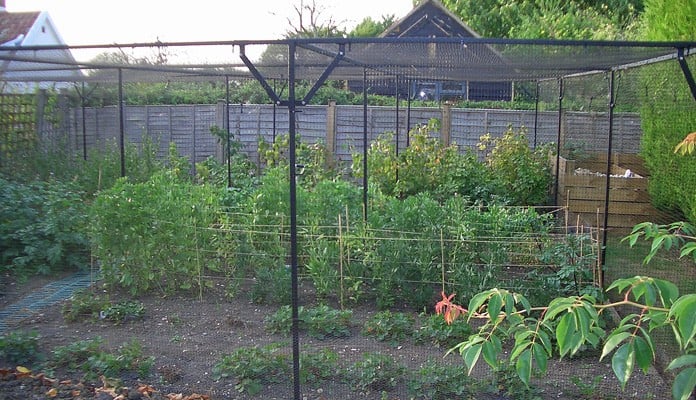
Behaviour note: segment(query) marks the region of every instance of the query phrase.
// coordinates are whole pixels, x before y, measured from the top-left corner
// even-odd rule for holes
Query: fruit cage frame
[[[577,77],[599,74],[607,77],[605,110],[608,116],[606,189],[604,224],[607,218],[612,157],[612,117],[615,105],[614,78],[617,73],[658,63],[677,63],[682,74],[672,78],[683,79],[696,103],[696,85],[689,61],[696,50],[695,42],[564,41],[475,38],[299,38],[273,41],[240,40],[208,42],[137,43],[71,46],[0,46],[0,80],[7,91],[23,91],[22,87],[35,87],[47,84],[108,83],[119,85],[119,103],[123,114],[122,84],[129,82],[156,82],[164,79],[183,81],[226,80],[229,93],[229,80],[257,79],[275,106],[287,109],[288,119],[290,177],[290,258],[292,293],[294,399],[301,399],[299,368],[297,225],[296,216],[296,113],[309,103],[318,90],[330,79],[362,83],[364,115],[363,138],[366,145],[368,138],[367,113],[368,78],[392,82],[423,80],[438,82],[527,82],[536,83],[553,82],[558,85],[558,102],[561,110],[563,97],[563,81]],[[217,57],[217,62],[166,64],[159,65],[102,63],[80,59],[81,54],[124,49],[148,51],[205,50]],[[247,54],[249,49],[257,49],[265,46],[270,56],[254,62]],[[297,97],[296,81],[310,82],[311,89],[302,97]],[[279,92],[271,82],[276,80],[287,81],[286,94]],[[363,175],[363,202],[367,203],[368,174]],[[363,160],[367,171],[367,156]],[[556,162],[556,177],[560,163]],[[369,146],[363,145],[365,155]]]

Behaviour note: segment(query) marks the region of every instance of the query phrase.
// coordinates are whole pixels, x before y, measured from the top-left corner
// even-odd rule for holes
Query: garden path
[[[68,298],[77,290],[88,287],[94,281],[89,271],[80,271],[72,275],[45,285],[29,293],[18,301],[8,305],[4,308],[0,310],[0,336],[10,327],[30,317],[45,308],[55,304]]]

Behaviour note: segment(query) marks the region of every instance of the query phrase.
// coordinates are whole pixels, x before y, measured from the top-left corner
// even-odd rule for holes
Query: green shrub
[[[333,381],[340,380],[343,374],[338,364],[338,354],[330,349],[322,349],[317,352],[301,352],[300,357],[300,379],[302,384],[316,384],[325,381]]]
[[[97,196],[91,208],[91,237],[95,256],[101,261],[103,277],[107,284],[122,286],[134,294],[155,289],[166,294],[179,290],[197,289],[199,293],[210,283],[203,279],[206,271],[218,272],[214,249],[206,247],[213,244],[214,232],[211,228],[218,219],[220,191],[206,185],[195,185],[188,181],[179,179],[167,171],[155,174],[148,182],[132,184],[123,179]]]
[[[512,205],[543,205],[548,204],[551,186],[553,181],[551,172],[549,152],[550,148],[546,146],[540,146],[535,149],[530,148],[526,135],[526,128],[521,128],[517,133],[510,126],[501,137],[493,138],[488,135],[483,135],[478,148],[486,152],[486,161],[490,173],[498,183],[501,191],[499,195],[507,200]]]
[[[33,274],[50,274],[61,270],[82,269],[88,265],[89,240],[86,234],[87,212],[83,195],[74,184],[55,181],[45,182],[36,181],[28,184],[16,183],[0,178],[0,255],[3,268],[24,279]]]
[[[266,266],[264,265],[257,268],[254,272],[255,279],[250,293],[251,299],[254,303],[261,304],[273,304],[286,305],[291,302],[291,276],[290,269],[285,266]]]
[[[79,290],[72,295],[69,300],[63,303],[61,310],[64,319],[69,322],[74,322],[86,319],[90,319],[95,320],[99,318],[101,312],[110,305],[110,301],[107,295],[96,293],[92,291],[82,289],[84,290]]]

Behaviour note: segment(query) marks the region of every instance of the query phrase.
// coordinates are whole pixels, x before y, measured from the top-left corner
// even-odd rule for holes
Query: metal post
[[[539,81],[536,82],[535,97],[535,103],[534,124],[534,131],[533,148],[535,148],[536,150],[537,144],[537,131],[538,133],[537,127],[538,123],[539,103]]]
[[[562,131],[562,103],[564,94],[563,81],[562,77],[559,81],[558,113],[557,143],[556,148],[557,157],[556,155],[555,177],[554,192],[555,200],[555,204],[558,205],[559,197],[559,183],[560,161],[560,153],[561,147],[560,147]]]
[[[291,257],[291,286],[292,308],[292,342],[293,364],[293,376],[294,400],[301,400],[300,379],[300,367],[299,360],[300,356],[299,345],[299,315],[298,282],[297,227],[296,182],[296,112],[295,85],[295,60],[296,44],[292,42],[288,44],[288,77],[289,81],[288,90],[289,136],[289,168],[290,172],[289,176],[290,194],[290,235]]]
[[[368,126],[367,122],[368,116],[368,106],[367,83],[367,71],[365,68],[363,71],[363,217],[364,223],[367,223],[368,213],[368,137]]]
[[[407,81],[407,110],[406,133],[406,147],[410,147],[410,137],[411,115],[411,105],[412,101],[411,80],[410,77]]]
[[[226,134],[226,154],[225,154],[227,166],[227,170],[228,188],[232,187],[231,176],[231,156],[230,158],[231,141],[229,113],[230,94],[229,85],[229,76],[225,76],[226,88],[226,98],[224,110],[225,114],[224,122],[225,126]]]
[[[612,164],[613,129],[615,100],[615,73],[613,69],[610,74],[609,85],[609,115],[608,138],[607,154],[606,175],[605,189],[604,210],[603,232],[602,237],[601,260],[602,267],[605,267],[605,261],[607,240],[608,222],[609,215],[610,193],[611,168]],[[602,274],[600,278],[600,282],[603,288],[604,286],[604,274]]]
[[[399,89],[398,85],[399,83],[399,79],[398,74],[395,78],[396,83],[395,86],[395,99],[396,103],[395,112],[395,155],[398,161],[399,151]],[[398,162],[397,160],[397,165],[395,173],[395,176],[397,183],[399,179],[399,173]]]

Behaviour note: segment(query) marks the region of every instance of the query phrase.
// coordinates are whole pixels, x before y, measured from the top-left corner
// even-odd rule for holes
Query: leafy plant
[[[394,345],[401,342],[413,334],[414,318],[408,314],[400,312],[393,312],[386,310],[372,315],[369,319],[365,321],[362,331],[363,335],[374,337],[380,341],[386,341]]]
[[[493,138],[488,134],[481,137],[479,145],[479,149],[485,152],[486,161],[490,171],[501,185],[504,195],[513,205],[542,205],[547,203],[552,180],[549,156],[550,146],[540,146],[532,150],[526,137],[526,129],[522,128],[516,133],[510,126],[500,138]]]
[[[3,222],[0,226],[0,260],[2,268],[11,272],[22,280],[33,274],[47,275],[61,270],[84,268],[88,263],[89,240],[85,233],[87,224],[87,213],[83,195],[74,183],[62,183],[57,181],[43,182],[38,181],[27,184],[13,182],[0,178],[0,218]]]
[[[0,336],[0,358],[7,360],[10,363],[23,366],[31,366],[42,361],[44,357],[39,348],[41,337],[37,331],[33,330],[28,332],[22,331],[13,331]]]
[[[319,339],[345,337],[349,336],[351,323],[352,311],[348,310],[341,310],[333,309],[325,305],[307,308],[301,305],[298,309],[299,329],[305,331],[311,336]],[[292,311],[289,305],[285,305],[273,314],[268,316],[265,320],[267,330],[272,333],[290,334],[292,326]]]
[[[250,293],[251,299],[254,303],[265,304],[289,304],[291,299],[290,292],[290,270],[285,266],[261,266],[255,270],[255,280]]]
[[[448,323],[439,315],[434,314],[420,316],[425,318],[419,329],[415,330],[413,334],[415,343],[420,344],[431,344],[439,347],[450,348],[463,341],[473,332],[471,327],[468,322],[463,319],[456,319]]]
[[[288,355],[278,353],[281,344],[270,344],[262,347],[255,346],[239,348],[232,353],[223,357],[213,368],[213,377],[217,380],[232,377],[236,379],[236,389],[240,392],[246,392],[252,395],[257,394],[261,389],[263,383],[275,383],[282,382],[290,371]]]
[[[412,398],[431,400],[467,399],[472,400],[476,398],[476,388],[475,381],[468,376],[465,369],[441,364],[429,359],[426,364],[413,373],[408,380],[407,385],[409,393]]]
[[[383,354],[369,352],[363,354],[362,360],[356,362],[347,368],[347,375],[349,382],[355,390],[365,392],[376,391],[389,391],[394,389],[401,380],[406,370],[403,366],[397,363],[389,356]]]
[[[141,302],[135,301],[124,301],[108,305],[101,310],[99,316],[102,319],[108,320],[117,323],[121,323],[129,320],[140,319],[144,314],[144,306]]]
[[[215,251],[203,249],[213,243],[214,231],[210,229],[218,218],[219,191],[209,186],[199,185],[174,177],[175,173],[163,172],[155,175],[145,183],[132,184],[121,179],[110,189],[100,192],[91,208],[91,237],[95,254],[102,263],[102,271],[105,282],[110,285],[119,285],[134,294],[156,289],[164,293],[195,289],[200,294],[210,283],[204,279],[206,271],[217,272],[214,260]]]
[[[302,383],[309,384],[316,384],[322,381],[327,381],[341,379],[342,373],[338,365],[338,354],[332,350],[324,348],[317,352],[302,352],[300,355],[300,379]]]
[[[74,322],[83,319],[92,319],[96,320],[100,317],[100,313],[110,305],[110,301],[107,295],[96,293],[90,290],[81,289],[77,291],[71,296],[69,300],[63,303],[61,309],[62,314],[65,320],[69,322]]]

